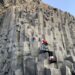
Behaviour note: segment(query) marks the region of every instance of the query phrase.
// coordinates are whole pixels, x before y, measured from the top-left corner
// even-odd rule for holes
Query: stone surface
[[[42,0],[0,0],[0,75],[74,75],[75,73],[75,17],[70,14],[71,13],[65,12],[64,12],[56,8],[54,8],[51,6],[49,6],[41,1]],[[55,57],[57,61],[53,63],[49,63],[50,56]],[[44,40],[45,39],[48,43],[48,46],[42,45],[42,40]],[[44,54],[43,50],[41,54],[40,51],[40,49],[41,51],[42,49],[47,51]],[[53,53],[53,55],[48,54],[51,50]]]

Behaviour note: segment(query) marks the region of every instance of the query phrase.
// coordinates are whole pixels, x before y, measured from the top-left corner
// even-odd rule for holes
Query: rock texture
[[[45,4],[40,0],[0,0],[0,38],[0,75],[75,75],[75,17],[66,12],[64,12],[56,8],[54,8]],[[46,49],[42,47],[42,42],[41,44],[42,39],[44,39],[48,41],[47,51],[53,52],[53,53],[52,57],[50,53],[49,55],[48,52],[43,53],[40,53],[41,48]],[[51,57],[52,59],[54,55],[56,57],[56,61],[55,62],[51,60]],[[50,58],[50,61],[49,59]]]

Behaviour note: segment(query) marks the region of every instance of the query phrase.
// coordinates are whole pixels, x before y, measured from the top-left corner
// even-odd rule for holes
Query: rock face
[[[0,38],[0,75],[75,75],[75,17],[66,12],[64,12],[56,8],[54,8],[45,4],[40,0],[0,0]],[[44,43],[43,45],[42,42],[42,40],[46,40],[47,41],[43,41]]]

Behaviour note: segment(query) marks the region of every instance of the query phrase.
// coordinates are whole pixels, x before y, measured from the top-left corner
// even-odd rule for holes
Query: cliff
[[[75,17],[66,12],[64,12],[56,8],[54,8],[44,3],[40,0],[0,0],[0,75],[74,75],[75,73]]]

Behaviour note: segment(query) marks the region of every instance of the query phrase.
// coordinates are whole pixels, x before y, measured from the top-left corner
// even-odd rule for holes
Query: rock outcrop
[[[75,17],[66,12],[64,12],[56,8],[54,8],[45,4],[40,0],[0,0],[0,75],[75,75]]]

